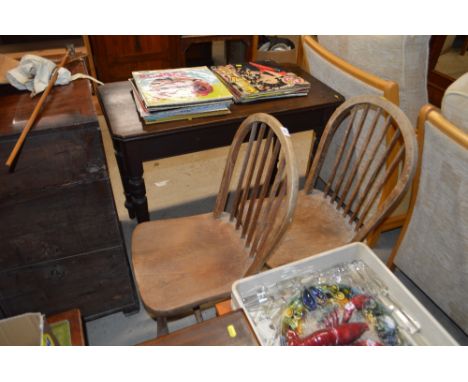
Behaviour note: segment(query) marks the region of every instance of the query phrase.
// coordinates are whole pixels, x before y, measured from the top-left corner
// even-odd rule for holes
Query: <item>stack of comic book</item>
[[[285,70],[273,62],[250,62],[245,64],[233,65],[215,66],[211,68],[228,88],[234,96],[236,103],[246,103],[261,100],[276,98],[303,96],[307,95],[310,89],[310,83],[294,73]]]
[[[226,114],[230,113],[229,107],[232,103],[232,95],[229,91],[210,69],[205,66],[201,67],[143,71],[132,72],[131,86],[137,109],[144,122],[149,124],[208,116]]]

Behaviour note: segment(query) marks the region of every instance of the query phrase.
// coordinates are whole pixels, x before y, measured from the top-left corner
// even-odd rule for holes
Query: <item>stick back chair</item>
[[[250,116],[240,125],[229,151],[223,177],[213,213],[147,222],[138,225],[132,234],[132,262],[139,291],[145,307],[158,322],[158,335],[167,332],[167,317],[188,313],[192,310],[199,314],[199,305],[214,303],[229,297],[232,283],[236,280],[259,271],[278,243],[291,221],[298,194],[298,178],[295,159],[289,134],[274,117],[263,113],[258,113]]]
[[[416,123],[418,112],[421,106],[427,103],[427,67],[430,36],[329,36],[319,35],[316,40],[310,36],[302,36],[304,65],[314,77],[328,85],[347,98],[367,94],[380,95],[398,105],[405,113],[413,125]],[[394,229],[403,225],[407,212],[410,196],[409,191],[399,205],[367,239],[369,244],[373,245],[377,242],[380,232]],[[384,199],[389,191],[394,187],[395,177],[382,192]]]
[[[417,145],[414,129],[405,114],[395,105],[381,96],[360,96],[349,99],[338,108],[327,123],[310,170],[306,175],[305,189],[299,193],[297,209],[291,226],[280,244],[267,262],[268,267],[275,267],[355,241],[361,241],[387,217],[397,205],[408,188],[416,168],[417,156]],[[388,180],[397,175],[397,180],[385,198],[380,198]]]

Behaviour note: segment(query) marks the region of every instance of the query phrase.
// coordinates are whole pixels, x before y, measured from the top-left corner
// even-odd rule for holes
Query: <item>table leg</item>
[[[150,220],[149,217],[148,205],[146,195],[146,191],[144,181],[142,176],[137,176],[135,177],[130,177],[129,184],[130,184],[133,207],[138,223]]]
[[[317,151],[319,143],[320,143],[321,135],[319,136],[315,130],[312,133],[312,138],[309,155],[306,172],[306,178],[309,173],[313,162],[313,160]]]
[[[113,141],[114,150],[116,159],[118,166],[121,179],[124,191],[125,199],[125,207],[127,208],[130,219],[135,219],[135,213],[131,196],[130,189],[129,178],[126,170],[122,152],[120,144],[118,141]]]
[[[317,138],[315,132],[316,131],[312,131],[311,141],[307,164],[305,176],[307,177],[310,171],[313,161],[314,154],[316,151],[316,146]]]
[[[124,157],[126,159],[124,164],[127,172],[128,178],[129,193],[131,200],[132,208],[137,219],[138,223],[149,221],[149,215],[148,204],[146,196],[146,190],[143,175],[143,163],[141,159],[138,155],[138,151],[135,151],[135,155],[131,155],[130,150],[127,150]]]
[[[309,154],[306,171],[306,179],[310,171],[316,153],[322,136],[326,126],[328,119],[332,116],[332,112],[328,113],[324,113],[322,117],[322,122],[319,126],[312,129],[312,139]]]

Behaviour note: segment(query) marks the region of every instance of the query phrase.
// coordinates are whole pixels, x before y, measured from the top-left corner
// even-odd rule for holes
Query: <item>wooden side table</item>
[[[295,65],[284,65],[285,69],[294,72],[311,83],[311,88],[308,96],[274,99],[246,104],[235,104],[230,107],[231,114],[198,118],[192,120],[174,121],[148,126],[143,124],[137,112],[131,92],[131,87],[128,81],[106,84],[98,88],[98,97],[111,134],[126,200],[125,205],[131,219],[135,218],[140,222],[149,221],[149,215],[144,178],[143,162],[178,155],[224,146],[229,146],[239,126],[249,115],[260,112],[271,114],[279,120],[292,133],[309,130],[314,130],[316,137],[312,153],[315,151],[327,121],[335,110],[344,100],[342,96]]]
[[[205,321],[158,338],[141,343],[142,346],[253,346],[260,345],[243,311],[237,310],[228,314]]]

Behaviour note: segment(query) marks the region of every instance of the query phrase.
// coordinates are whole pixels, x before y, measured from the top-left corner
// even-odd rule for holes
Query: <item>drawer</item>
[[[13,270],[0,272],[0,308],[6,317],[27,312],[36,311],[46,314],[52,314],[74,308],[79,308],[83,316],[88,319],[111,313],[118,310],[132,310],[138,306],[134,285],[124,248],[120,246],[68,258],[60,260],[42,263]]]
[[[0,171],[0,202],[11,199],[15,200],[50,187],[60,187],[64,185],[87,183],[97,180],[108,179],[100,132],[97,124],[93,126],[78,126],[65,129],[38,132],[28,138],[22,150],[14,174],[7,171]],[[4,164],[17,139],[4,139],[0,140],[0,162]]]
[[[39,262],[54,260],[79,254],[122,245],[122,239],[114,207],[110,185],[107,181],[98,181],[90,184],[76,185],[46,190],[32,194],[27,198],[20,198],[16,201],[0,202],[1,227],[0,232],[0,270],[4,270],[33,264]]]

